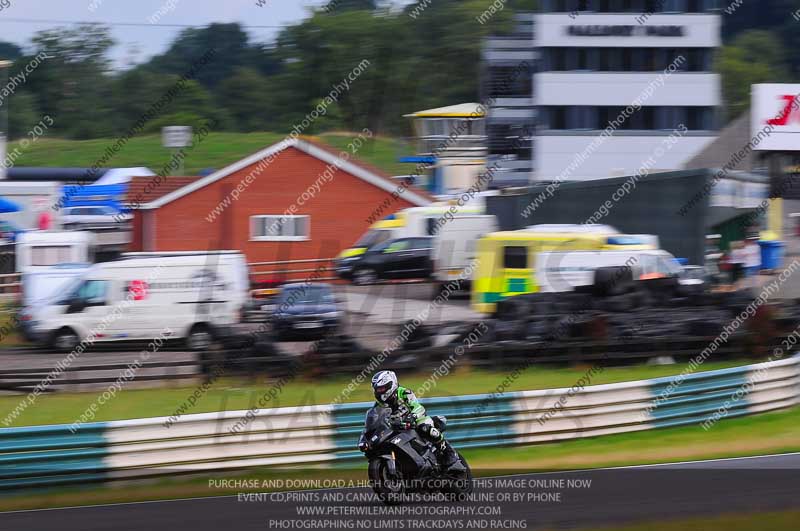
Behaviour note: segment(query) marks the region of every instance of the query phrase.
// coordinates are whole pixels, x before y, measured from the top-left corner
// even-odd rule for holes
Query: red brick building
[[[205,177],[166,177],[158,182],[156,177],[135,178],[131,183],[127,197],[129,204],[139,198],[140,206],[134,210],[132,251],[168,251],[234,249],[244,251],[250,263],[332,257],[353,244],[369,227],[369,220],[378,211],[380,219],[400,209],[431,204],[434,198],[423,191],[411,187],[397,197],[392,196],[400,184],[383,172],[325,146],[303,139],[293,139],[280,142]]]

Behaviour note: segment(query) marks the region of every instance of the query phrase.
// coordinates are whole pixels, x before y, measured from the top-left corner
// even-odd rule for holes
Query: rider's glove
[[[397,418],[392,420],[392,428],[399,430],[404,430],[409,429],[413,426],[413,422],[408,419],[404,418]]]
[[[361,440],[363,441],[359,441],[358,446],[359,450],[363,452],[366,452],[369,446],[368,442]]]

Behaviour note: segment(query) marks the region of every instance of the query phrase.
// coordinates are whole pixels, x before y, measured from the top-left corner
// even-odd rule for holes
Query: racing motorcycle
[[[471,471],[467,462],[462,455],[458,454],[459,461],[445,469],[438,463],[436,446],[421,437],[414,427],[413,420],[392,415],[390,408],[374,406],[367,412],[364,434],[364,444],[361,448],[369,462],[368,472],[370,486],[383,502],[390,505],[400,503],[405,494],[415,492],[429,493],[440,492],[462,501],[472,492],[473,485]],[[446,428],[446,417],[433,415],[432,419],[436,428],[443,432]]]

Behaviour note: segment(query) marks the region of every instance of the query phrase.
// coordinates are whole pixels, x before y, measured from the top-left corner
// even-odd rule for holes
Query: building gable
[[[294,148],[327,164],[356,177],[364,182],[390,193],[397,191],[400,184],[392,180],[391,177],[365,165],[351,160],[346,160],[328,149],[307,140],[287,138],[239,161],[183,187],[161,196],[141,207],[146,210],[158,208],[252,166],[254,167],[249,173],[257,177],[270,166],[277,156],[289,148]],[[425,206],[431,204],[435,199],[422,190],[407,188],[402,194],[404,199],[415,206]]]

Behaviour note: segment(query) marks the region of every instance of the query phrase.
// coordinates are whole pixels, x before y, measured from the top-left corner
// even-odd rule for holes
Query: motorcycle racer
[[[446,440],[442,431],[436,427],[432,418],[428,416],[425,409],[416,397],[412,390],[399,386],[398,379],[393,371],[384,370],[375,374],[371,381],[377,405],[390,408],[393,417],[401,419],[409,419],[412,425],[424,439],[434,444],[437,449],[436,455],[439,463],[443,469],[447,469],[458,463],[459,457],[450,443]],[[363,452],[366,448],[367,444],[362,433],[358,446]]]

